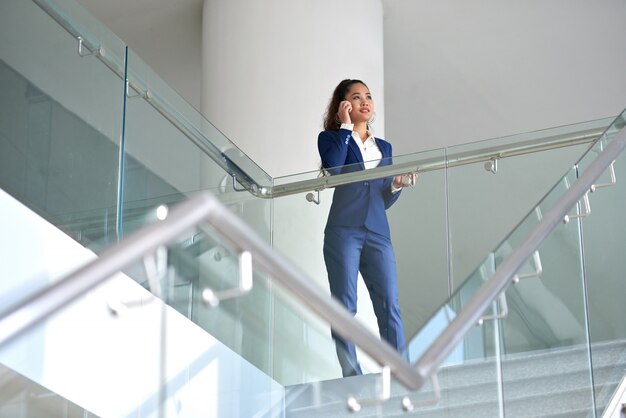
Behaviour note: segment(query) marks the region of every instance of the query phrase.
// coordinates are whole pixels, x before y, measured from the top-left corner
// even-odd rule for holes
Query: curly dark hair
[[[367,88],[367,86],[363,81],[355,79],[343,79],[337,86],[334,91],[324,116],[323,123],[324,130],[337,130],[340,128],[341,124],[337,117],[340,102],[346,99],[346,95],[350,87],[354,84],[360,83]]]

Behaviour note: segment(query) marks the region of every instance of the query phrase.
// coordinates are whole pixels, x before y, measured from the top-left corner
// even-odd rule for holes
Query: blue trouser
[[[370,295],[378,324],[380,337],[400,351],[405,349],[404,331],[398,301],[397,279],[395,255],[389,238],[371,231],[363,227],[351,227],[327,226],[325,231],[324,248],[324,257],[329,279],[331,294],[342,303],[354,315],[356,314],[357,300],[357,278],[360,271]],[[342,338],[333,331],[332,335],[335,341],[338,358],[344,376],[363,374],[356,357],[355,344]]]

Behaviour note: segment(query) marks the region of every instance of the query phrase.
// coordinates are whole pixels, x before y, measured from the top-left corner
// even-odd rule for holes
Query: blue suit
[[[356,314],[357,289],[357,278],[360,271],[371,297],[381,337],[401,352],[405,347],[404,332],[398,301],[396,264],[390,234],[386,211],[399,197],[400,192],[392,193],[391,188],[393,178],[384,178],[337,186],[334,192],[325,232],[324,245],[324,255],[331,292],[351,313]],[[318,147],[323,167],[333,174],[346,173],[365,169],[360,149],[353,139],[351,130],[340,129],[336,131],[324,131],[319,134]],[[343,376],[361,374],[354,345],[333,333]],[[380,165],[391,165],[392,148],[390,143],[375,137],[376,143],[383,156]]]

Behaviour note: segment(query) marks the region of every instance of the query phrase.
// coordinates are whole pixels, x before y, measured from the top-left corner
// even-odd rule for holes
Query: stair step
[[[535,418],[587,417],[592,407],[591,378],[587,346],[578,346],[520,354],[507,355],[502,364],[502,372],[505,379],[503,391],[506,417]],[[420,407],[408,414],[401,409],[401,400],[408,392],[400,385],[392,381],[391,398],[385,404],[363,408],[358,414],[358,418],[372,416],[459,417],[483,417],[499,416],[497,372],[495,359],[469,361],[463,364],[445,366],[438,373],[442,396],[437,405]],[[351,395],[359,399],[372,398],[379,378],[376,374],[367,375],[295,386],[287,388],[287,417],[303,418],[312,417],[343,417],[349,415],[345,400]],[[594,384],[598,405],[605,405],[626,371],[626,341],[613,341],[593,345]],[[429,383],[419,393],[410,395],[412,399],[424,399],[432,395]]]

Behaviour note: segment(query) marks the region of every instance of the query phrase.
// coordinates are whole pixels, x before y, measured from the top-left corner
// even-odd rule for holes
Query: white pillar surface
[[[252,2],[247,0],[205,0],[203,12],[203,68],[202,111],[210,121],[268,173],[274,177],[316,170],[320,161],[316,146],[317,136],[321,128],[323,114],[334,87],[344,78],[358,78],[366,82],[373,94],[377,107],[377,120],[374,125],[377,136],[383,136],[383,77],[383,16],[381,0],[265,0]]]
[[[377,137],[384,137],[383,10],[381,0],[265,0],[252,2],[247,0],[205,0],[203,12],[203,72],[202,113],[219,129],[273,178],[311,171],[307,178],[315,178],[321,161],[317,149],[317,137],[322,128],[324,113],[334,89],[341,80],[348,78],[364,80],[372,92],[376,106],[376,120],[372,126]],[[272,244],[277,250],[301,266],[306,259],[307,274],[322,286],[328,286],[325,267],[322,257],[323,231],[330,195],[321,207],[306,202],[303,196],[275,200]],[[303,354],[296,369],[287,368],[280,349],[293,354],[296,347],[277,346],[273,355],[275,378],[284,384],[294,384],[310,380],[338,377],[339,366],[328,369]],[[313,327],[302,324],[302,334],[317,353],[331,359],[336,356],[329,335],[319,341]],[[376,322],[366,289],[360,281],[358,318],[377,333]],[[278,315],[274,319],[274,328],[299,326]],[[368,368],[367,359],[360,355],[364,368]],[[309,325],[316,322],[313,317],[305,321]],[[311,212],[311,217],[293,216]],[[312,222],[319,223],[319,228],[311,228]]]

